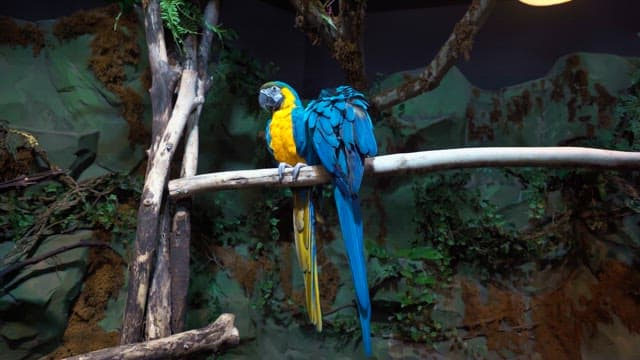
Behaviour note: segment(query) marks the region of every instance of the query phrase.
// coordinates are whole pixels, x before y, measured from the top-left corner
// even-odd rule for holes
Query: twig
[[[21,261],[13,263],[4,267],[0,271],[0,279],[4,285],[4,279],[9,275],[25,267],[42,261],[48,258],[55,256],[59,254],[76,248],[83,247],[107,247],[112,249],[108,243],[93,241],[80,241],[79,243],[63,246],[47,252],[38,256],[34,257]]]
[[[362,35],[367,0],[340,0],[338,15],[331,14],[320,1],[290,0],[291,5],[296,9],[296,26],[305,31],[314,45],[322,40],[329,50],[332,56],[336,60],[343,71],[348,84],[363,91],[367,85],[362,46]]]
[[[323,316],[328,316],[335,313],[348,308],[354,308],[356,307],[355,304],[346,304],[335,308],[334,308],[330,310],[323,313]]]
[[[35,184],[39,182],[44,181],[57,176],[64,173],[64,171],[57,169],[52,169],[43,172],[37,173],[32,175],[22,176],[0,183],[0,191],[9,190],[15,188],[22,187],[26,187]]]

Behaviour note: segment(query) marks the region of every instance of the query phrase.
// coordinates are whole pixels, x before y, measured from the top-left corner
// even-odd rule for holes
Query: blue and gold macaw
[[[266,127],[267,146],[276,160],[281,163],[278,167],[281,179],[285,167],[293,166],[294,180],[302,166],[321,164],[332,177],[334,186],[334,197],[354,283],[357,305],[362,331],[365,354],[371,356],[370,320],[371,311],[364,253],[362,219],[358,194],[363,176],[365,156],[376,156],[377,146],[370,117],[367,112],[368,104],[361,93],[345,85],[331,90],[323,90],[318,98],[312,101],[304,108],[295,90],[284,82],[269,82],[260,87],[259,104],[273,114]],[[294,190],[294,233],[299,262],[304,273],[307,310],[312,323],[321,331],[322,318],[319,300],[313,210],[309,189]]]

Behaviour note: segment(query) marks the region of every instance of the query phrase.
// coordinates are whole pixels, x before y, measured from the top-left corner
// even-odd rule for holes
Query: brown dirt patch
[[[330,260],[326,255],[322,247],[319,247],[318,252],[318,261],[320,268],[319,279],[321,307],[325,313],[330,310],[333,305],[340,283],[340,275],[338,269]]]
[[[616,317],[632,333],[640,333],[640,274],[632,268],[616,260],[604,260],[600,273],[594,276],[585,268],[581,271],[574,271],[557,289],[532,297],[530,309],[525,307],[525,295],[508,290],[500,289],[491,284],[487,286],[486,294],[482,294],[477,286],[467,282],[462,283],[463,298],[465,302],[465,312],[464,325],[469,331],[467,338],[482,336],[486,337],[488,350],[493,351],[509,350],[517,354],[527,355],[531,352],[531,341],[536,352],[544,359],[582,359],[581,351],[583,343],[588,342],[596,332],[598,323],[613,324]],[[531,316],[531,323],[527,324],[524,317],[530,310]]]
[[[531,99],[531,93],[526,88],[521,94],[517,96],[513,96],[510,101],[507,105],[507,120],[513,123],[521,128],[525,117],[530,113],[533,107],[533,103]]]
[[[125,71],[125,65],[137,65],[140,57],[140,52],[137,41],[137,36],[140,26],[134,12],[122,14],[119,19],[117,31],[114,31],[114,22],[120,10],[116,3],[106,7],[89,10],[81,10],[67,17],[61,17],[54,27],[54,35],[63,40],[69,39],[86,34],[93,34],[94,38],[91,42],[91,54],[89,60],[89,66],[96,76],[105,86],[119,97],[123,104],[122,115],[129,125],[129,141],[133,144],[146,144],[150,139],[149,131],[145,129],[142,119],[144,108],[141,95],[132,88],[124,84],[127,79]]]
[[[522,297],[518,294],[507,290],[502,290],[491,284],[488,285],[486,299],[483,299],[477,286],[466,282],[462,282],[462,294],[465,304],[465,310],[464,325],[469,331],[468,337],[485,336],[487,340],[487,346],[489,350],[495,351],[507,349],[520,354],[524,349],[524,344],[528,341],[530,329],[525,326],[524,314],[526,310]]]
[[[607,260],[603,263],[602,270],[597,276],[598,281],[590,286],[590,296],[581,296],[577,298],[569,296],[571,279],[561,288],[553,292],[534,298],[533,304],[534,308],[533,317],[535,322],[540,323],[535,332],[538,343],[538,351],[546,358],[581,359],[581,344],[595,333],[598,323],[612,324],[615,315],[631,333],[640,333],[640,274],[629,266],[614,260]]]
[[[490,126],[485,124],[477,125],[475,121],[476,115],[476,111],[470,104],[466,110],[465,116],[467,121],[468,133],[469,140],[482,142],[487,141],[493,141],[495,136],[494,131]]]
[[[247,259],[237,253],[231,248],[227,248],[216,246],[213,249],[214,255],[218,258],[225,269],[229,269],[234,278],[242,285],[248,295],[253,293],[256,282],[259,278],[258,275],[271,271],[274,266],[272,260],[265,256],[262,256],[255,260],[251,259]]]
[[[41,50],[44,46],[44,34],[34,23],[25,23],[21,26],[11,18],[4,16],[0,16],[0,44],[6,44],[12,47],[20,46],[25,47],[31,45],[34,57],[38,56]]]
[[[281,258],[279,272],[280,285],[285,293],[292,301],[293,305],[289,307],[289,310],[297,314],[297,310],[302,309],[305,305],[304,288],[294,289],[292,283],[292,276],[301,276],[299,265],[293,259],[290,255],[293,245],[290,243],[281,243]],[[322,245],[318,244],[318,260],[319,271],[318,275],[320,299],[323,312],[330,310],[334,302],[340,282],[340,276],[337,268],[326,255],[322,249]]]
[[[104,318],[106,306],[109,300],[118,294],[124,282],[124,271],[125,265],[122,259],[115,253],[109,249],[101,249],[91,248],[89,258],[89,265],[83,288],[73,306],[67,327],[62,338],[62,343],[55,351],[48,355],[46,359],[58,359],[81,354],[104,348],[118,345],[120,336],[119,332],[106,332],[99,326],[99,322]],[[109,236],[107,233],[98,236]]]

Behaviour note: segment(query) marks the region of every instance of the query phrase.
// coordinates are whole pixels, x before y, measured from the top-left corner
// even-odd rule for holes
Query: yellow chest
[[[306,162],[304,158],[298,156],[293,134],[293,124],[291,114],[292,108],[286,108],[274,112],[269,126],[269,130],[271,137],[271,141],[269,145],[273,153],[275,159],[279,162],[284,162],[288,164],[293,165]]]

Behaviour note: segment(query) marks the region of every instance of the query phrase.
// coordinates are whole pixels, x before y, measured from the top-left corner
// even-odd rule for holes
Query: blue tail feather
[[[370,327],[371,309],[366,271],[366,262],[365,258],[362,231],[362,219],[359,201],[357,194],[346,194],[336,186],[334,192],[336,206],[351,270],[356,294],[356,299],[362,331],[363,344],[366,355],[372,356]]]

